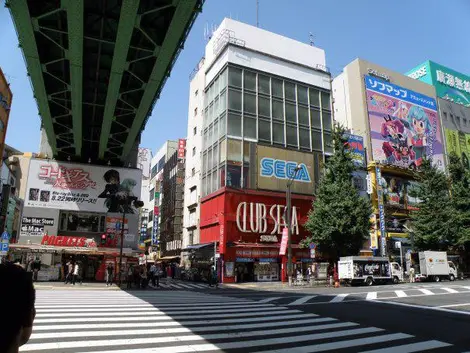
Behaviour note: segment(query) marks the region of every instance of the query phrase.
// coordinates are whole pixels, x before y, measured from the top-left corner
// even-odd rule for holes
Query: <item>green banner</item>
[[[463,163],[466,168],[470,169],[470,134],[466,134],[462,132],[445,128],[444,128],[446,140],[446,148],[448,154],[452,152],[456,153],[457,155],[461,157]]]

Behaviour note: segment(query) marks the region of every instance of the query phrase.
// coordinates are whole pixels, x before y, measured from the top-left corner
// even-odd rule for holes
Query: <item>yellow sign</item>
[[[378,247],[378,241],[377,232],[371,232],[370,235],[370,248],[373,249],[377,249]]]

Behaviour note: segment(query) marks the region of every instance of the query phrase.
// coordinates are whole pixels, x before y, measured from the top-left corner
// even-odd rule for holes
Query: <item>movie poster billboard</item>
[[[443,144],[440,123],[437,112],[437,105],[435,99],[379,79],[366,74],[365,79],[367,102],[372,148],[372,157],[376,162],[414,169],[420,166],[424,157],[431,159],[440,169],[444,167]]]
[[[446,148],[448,155],[452,152],[456,154],[456,155],[460,157],[463,164],[467,169],[470,169],[470,134],[466,134],[463,132],[444,128],[444,131],[446,139]]]
[[[121,205],[119,199],[131,197],[136,197],[140,199],[142,171],[138,169],[104,167],[81,164],[64,163],[48,160],[32,159],[30,165],[25,203],[25,207],[46,208],[65,210],[98,212],[105,213],[111,212],[118,213],[134,214],[139,212],[131,205]]]

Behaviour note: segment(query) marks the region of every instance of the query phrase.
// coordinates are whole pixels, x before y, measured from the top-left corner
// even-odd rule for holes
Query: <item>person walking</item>
[[[149,274],[150,272],[150,278],[152,282],[153,287],[156,287],[156,279],[157,275],[156,273],[157,269],[154,263],[153,263],[150,268]]]
[[[72,261],[73,260],[69,260],[66,264],[66,269],[65,282],[64,282],[65,284],[72,283],[72,279],[73,273],[74,265]]]
[[[72,284],[73,285],[75,285],[76,281],[79,276],[80,270],[80,265],[78,261],[75,264],[73,271]]]
[[[111,263],[108,263],[107,267],[106,268],[106,286],[112,286],[113,279],[114,269]]]
[[[132,288],[133,275],[134,271],[132,265],[129,265],[128,271],[127,274],[127,288],[130,289]]]
[[[35,281],[35,283],[38,279],[38,272],[40,271],[41,267],[41,262],[37,256],[32,265],[33,273],[33,281]]]
[[[409,277],[410,283],[414,283],[415,281],[415,271],[414,267],[411,266],[410,270],[409,271]]]

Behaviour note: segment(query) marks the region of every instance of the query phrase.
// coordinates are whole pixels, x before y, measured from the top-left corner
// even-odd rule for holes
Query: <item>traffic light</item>
[[[106,243],[106,234],[102,234],[101,239],[101,245],[105,245]]]

